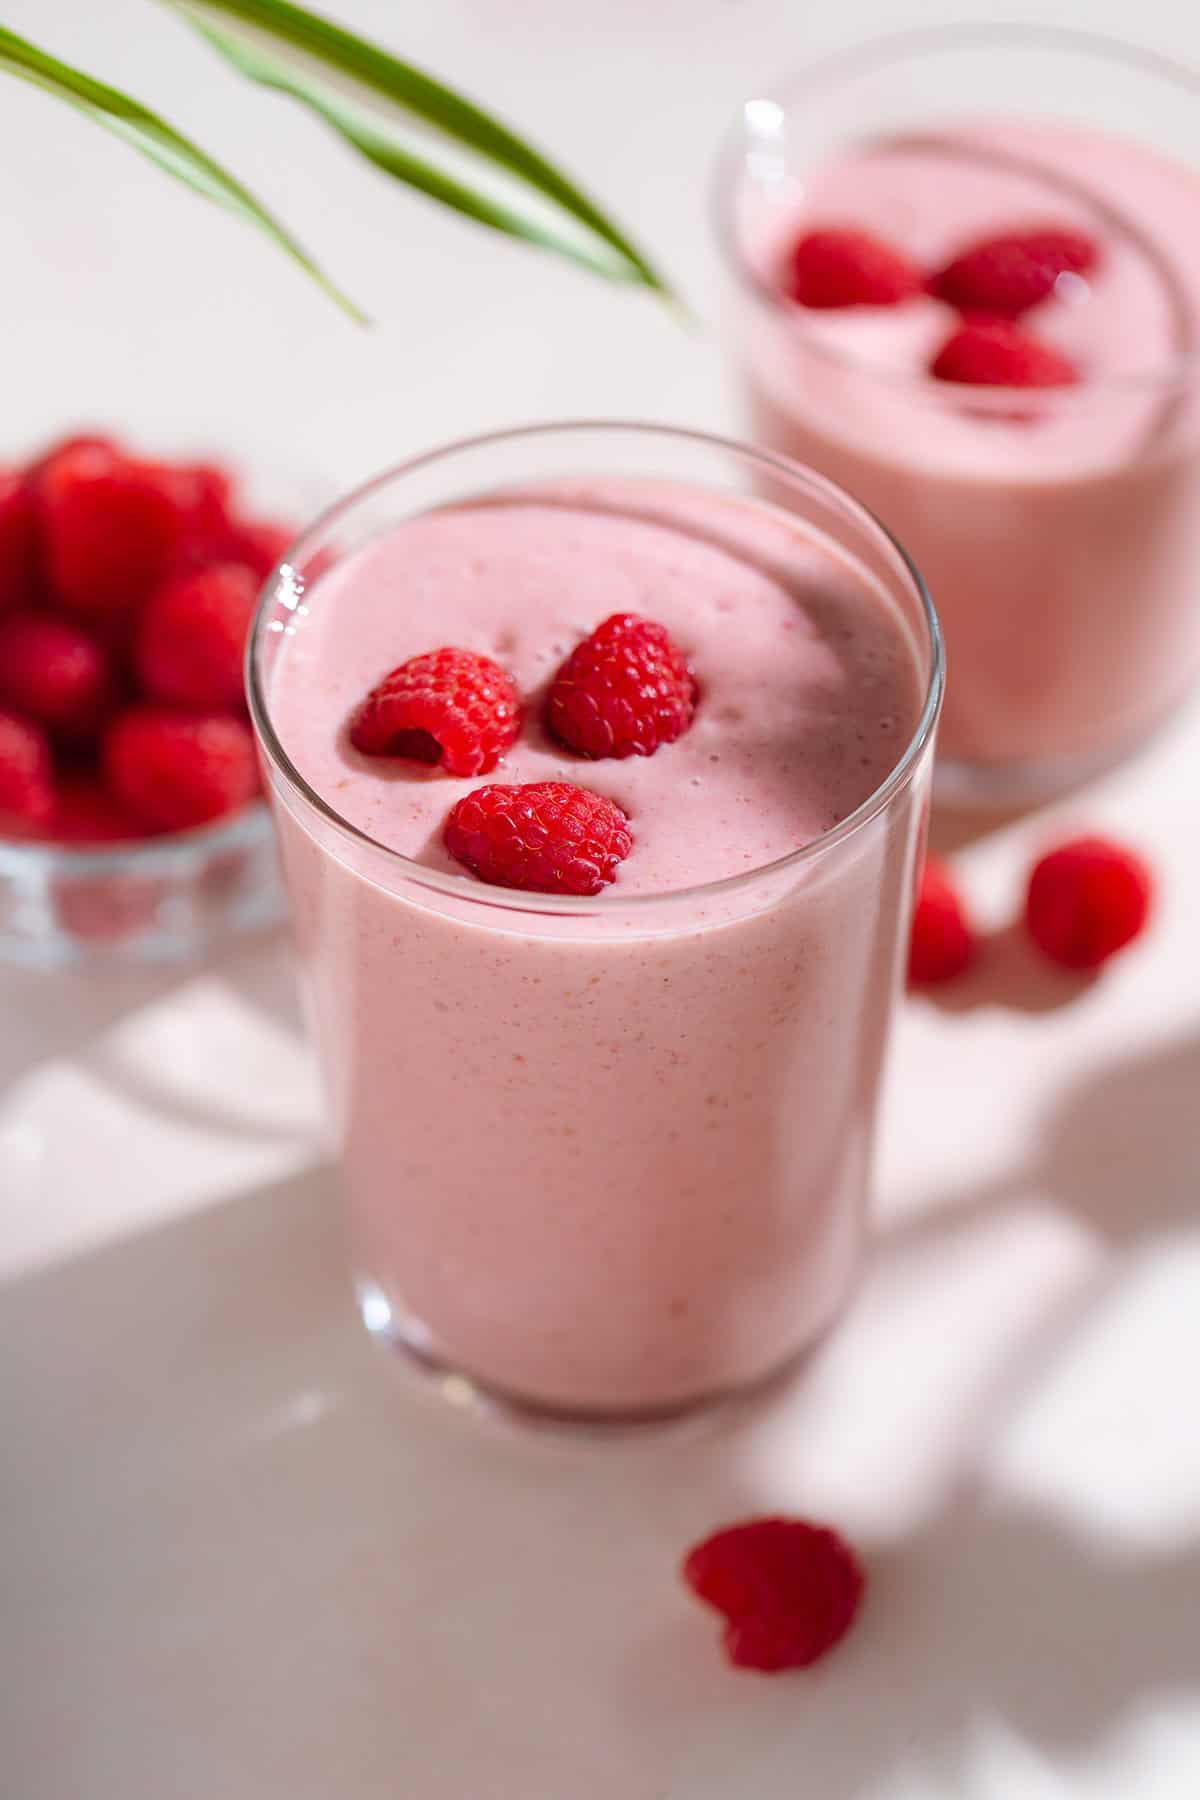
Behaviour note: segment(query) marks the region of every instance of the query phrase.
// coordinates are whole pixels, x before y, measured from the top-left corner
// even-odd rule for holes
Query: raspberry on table
[[[34,611],[18,611],[0,619],[0,703],[46,727],[66,742],[83,743],[97,730],[111,697],[112,684],[108,660],[102,648],[72,622]]]
[[[1029,389],[1042,389],[1074,385],[1081,380],[1081,371],[1065,353],[1037,339],[1012,322],[1001,319],[980,319],[967,321],[945,341],[931,363],[930,372],[937,379],[950,383]]]
[[[52,818],[55,802],[54,781],[49,741],[41,727],[10,712],[0,711],[0,835],[21,837],[39,834]]]
[[[39,561],[36,504],[26,479],[18,471],[0,470],[0,615],[32,604],[37,595]]]
[[[609,798],[564,782],[550,781],[516,785],[488,785],[472,791],[454,806],[445,825],[445,845],[452,856],[485,882],[524,890],[591,897],[614,880],[619,863],[629,854],[633,842],[626,813]]]
[[[134,664],[147,699],[203,712],[239,709],[243,692],[243,657],[259,586],[252,570],[240,563],[220,563],[170,578],[149,596],[138,621],[134,643]]]
[[[695,1594],[727,1619],[723,1640],[726,1656],[733,1665],[770,1673],[809,1666],[828,1653],[846,1635],[860,1607],[866,1578],[854,1552],[834,1529],[797,1519],[771,1516],[754,1518],[723,1528],[693,1547],[682,1565],[683,1578]]]
[[[103,739],[102,761],[105,780],[114,797],[149,831],[176,831],[192,828],[239,809],[251,800],[259,787],[253,735],[246,723],[225,715],[197,715],[149,705],[129,707],[112,722]]]
[[[173,472],[158,464],[137,461],[107,447],[86,442],[61,450],[44,464],[37,484],[48,577],[54,593],[65,608],[85,618],[132,613],[166,574],[185,543],[191,517]]]
[[[924,285],[923,273],[906,255],[871,234],[855,228],[824,227],[807,231],[794,245],[787,260],[786,285],[789,297],[805,307],[816,309],[895,305],[920,293]]]
[[[691,724],[697,700],[697,685],[684,656],[663,626],[633,614],[616,614],[609,617],[572,651],[553,678],[546,703],[546,728],[563,746],[594,759],[653,754],[661,745],[676,741]]]
[[[1154,886],[1146,863],[1133,850],[1099,837],[1080,837],[1046,853],[1036,863],[1030,875],[1024,907],[1025,928],[1034,943],[1051,961],[1076,972],[1095,971],[1143,932],[1152,911]]]
[[[519,695],[510,674],[493,660],[468,650],[446,647],[413,657],[387,674],[358,706],[350,722],[350,739],[355,749],[367,756],[399,757],[441,767],[452,776],[470,776],[490,772],[517,738],[521,714]]]
[[[912,921],[908,966],[908,982],[911,987],[934,986],[954,979],[965,973],[975,959],[978,941],[963,900],[945,863],[931,854],[926,859],[919,886]]]
[[[929,282],[929,292],[965,313],[1012,320],[1052,295],[1059,276],[1068,273],[1086,277],[1100,262],[1097,244],[1084,233],[1068,229],[1045,229],[994,235],[972,244],[936,273]]]

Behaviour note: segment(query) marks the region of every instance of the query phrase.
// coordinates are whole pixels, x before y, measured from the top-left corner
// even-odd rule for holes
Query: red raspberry
[[[0,621],[0,703],[30,717],[71,743],[85,741],[97,728],[110,699],[111,683],[108,661],[103,650],[73,623],[39,613],[21,610]]]
[[[227,551],[229,558],[243,563],[252,570],[259,585],[266,581],[269,574],[298,535],[294,528],[278,522],[259,521],[238,523],[231,530]]]
[[[25,479],[15,471],[0,471],[0,615],[30,604],[36,598],[38,559],[37,511],[33,496]]]
[[[214,463],[147,465],[156,469],[176,512],[178,530],[173,565],[181,571],[205,566],[213,561],[240,560],[230,546],[234,527],[231,516],[232,479],[227,471]]]
[[[413,657],[393,670],[374,687],[354,713],[350,725],[350,739],[356,749],[367,756],[393,756],[441,766],[452,776],[471,776],[491,771],[516,739],[520,723],[520,698],[511,677],[499,664],[470,650],[444,648]]]
[[[829,309],[859,305],[874,306],[895,305],[921,292],[923,285],[922,273],[903,253],[865,232],[851,228],[821,228],[804,234],[790,252],[786,284],[789,297],[808,308]]]
[[[136,706],[119,715],[106,734],[103,746],[104,776],[113,795],[147,830],[184,831],[241,808],[254,796],[258,785],[253,736],[243,721],[220,715],[192,715],[152,706]]]
[[[966,322],[945,341],[930,366],[934,378],[950,383],[1017,388],[1046,388],[1074,385],[1082,379],[1078,368],[1065,354],[1043,343],[1010,322],[1002,319],[983,319]]]
[[[975,959],[977,940],[967,912],[946,864],[933,855],[926,859],[917,896],[912,923],[908,969],[909,985],[915,987],[938,985],[962,975]]]
[[[45,835],[56,842],[71,846],[94,845],[132,841],[146,837],[148,832],[107,789],[96,776],[88,774],[65,775],[59,785],[53,817]]]
[[[520,785],[490,785],[476,789],[455,804],[445,826],[445,843],[451,855],[487,883],[526,890],[581,896],[595,895],[615,878],[617,867],[633,847],[627,816],[612,800],[568,783],[550,781]]]
[[[35,724],[8,712],[0,712],[0,835],[22,837],[36,834],[50,821],[54,808],[54,788],[50,749],[45,733]]]
[[[858,1612],[865,1583],[864,1573],[852,1549],[830,1528],[783,1517],[760,1517],[726,1527],[695,1546],[686,1557],[681,1573],[694,1592],[728,1620],[722,1642],[732,1665],[769,1672],[808,1666],[821,1658],[843,1638]]]
[[[147,699],[200,711],[234,710],[240,706],[243,692],[242,665],[247,635],[257,599],[256,576],[243,565],[226,563],[175,576],[150,595],[138,622],[134,648],[135,666]]]
[[[1154,884],[1146,864],[1132,851],[1097,837],[1085,837],[1067,843],[1043,856],[1032,869],[1025,904],[1025,924],[1031,939],[1049,959],[1075,972],[1095,970],[1140,935],[1150,917]]]
[[[83,616],[99,618],[133,611],[174,565],[197,528],[205,497],[196,483],[163,465],[136,461],[109,447],[85,441],[59,452],[46,463],[37,482],[50,583],[63,605]]]
[[[28,482],[35,487],[44,471],[61,456],[80,449],[97,449],[114,456],[121,454],[120,447],[113,438],[96,433],[76,433],[54,441],[29,462],[26,473]]]
[[[1053,294],[1057,278],[1065,273],[1087,276],[1100,260],[1097,244],[1083,233],[1070,230],[1041,230],[997,235],[974,243],[930,279],[929,291],[963,312],[1013,319]]]
[[[555,676],[548,693],[546,720],[549,731],[566,747],[593,758],[652,755],[660,745],[675,741],[691,725],[698,689],[684,656],[662,626],[629,613],[610,616],[570,654]]]

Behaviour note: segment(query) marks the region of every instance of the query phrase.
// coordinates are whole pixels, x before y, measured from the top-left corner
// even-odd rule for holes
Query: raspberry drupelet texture
[[[370,756],[394,756],[442,766],[449,775],[467,777],[491,772],[518,736],[521,714],[519,695],[509,673],[492,660],[469,650],[447,647],[413,657],[386,675],[359,706],[350,723],[350,741],[360,753]]]
[[[564,782],[549,781],[509,786],[497,784],[478,788],[455,804],[445,827],[445,845],[454,858],[485,882],[524,890],[584,897],[594,895],[614,880],[619,863],[628,855],[633,843],[626,814],[610,799]]]
[[[691,723],[697,701],[697,687],[685,657],[663,626],[630,613],[611,615],[574,649],[556,673],[547,696],[546,728],[563,746],[594,759],[648,755],[681,736]]]

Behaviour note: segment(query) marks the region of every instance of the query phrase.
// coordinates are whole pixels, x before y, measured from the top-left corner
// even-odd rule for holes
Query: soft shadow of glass
[[[1200,1222],[1200,1134],[1195,1123],[1200,1090],[1200,1039],[1187,1038],[1129,1058],[1115,1060],[1066,1090],[1046,1113],[1028,1158],[1006,1176],[977,1186],[965,1185],[955,1200],[934,1204],[885,1228],[879,1242],[885,1255],[968,1226],[1021,1200],[1032,1189],[1048,1194],[1110,1241],[1120,1244],[1155,1237]]]
[[[0,1568],[15,1652],[0,1688],[0,1737],[12,1790],[31,1797],[179,1792],[180,1757],[228,1800],[420,1795],[422,1800],[681,1793],[698,1798],[786,1791],[799,1772],[823,1800],[855,1800],[907,1768],[924,1777],[955,1764],[982,1716],[995,1716],[1046,1749],[1085,1753],[1145,1699],[1195,1682],[1200,1559],[1195,1549],[1125,1558],[1043,1514],[999,1505],[956,1484],[906,1538],[867,1552],[873,1583],[864,1618],[837,1656],[808,1676],[769,1681],[729,1672],[718,1654],[719,1621],[687,1597],[676,1571],[686,1545],[720,1522],[781,1504],[769,1468],[779,1471],[778,1414],[754,1408],[710,1435],[582,1448],[456,1418],[369,1346],[348,1295],[333,1177],[318,1168],[0,1289],[0,1402],[7,1428],[0,1482]],[[1050,1118],[1040,1158],[1069,1186],[1100,1115],[1139,1109],[1134,1142],[1160,1137],[1162,1098],[1187,1091],[1200,1057],[1196,1043],[1119,1070],[1070,1098]],[[862,1430],[885,1429],[868,1367],[860,1391]],[[806,1428],[801,1374],[787,1431]]]
[[[982,939],[976,964],[964,976],[944,985],[925,988],[913,999],[957,1015],[987,1006],[1032,1014],[1045,1014],[1072,1003],[1096,984],[1097,973],[1074,973],[1054,967],[1038,953],[1020,926],[989,934]]]

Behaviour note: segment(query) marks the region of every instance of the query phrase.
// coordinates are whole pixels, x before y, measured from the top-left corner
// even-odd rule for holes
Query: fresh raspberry
[[[133,460],[110,447],[85,441],[60,451],[45,463],[37,483],[50,584],[63,605],[86,619],[133,612],[180,558],[193,533],[203,526],[204,494],[199,484],[165,465]]]
[[[790,252],[786,281],[788,295],[800,304],[813,309],[895,305],[919,293],[924,285],[920,269],[904,254],[866,232],[851,228],[820,228],[802,235]]]
[[[49,743],[43,730],[34,723],[7,712],[0,712],[0,835],[22,837],[38,833],[51,819],[55,801],[53,775]]]
[[[1081,380],[1080,370],[1065,354],[1035,338],[1011,322],[999,319],[980,319],[966,322],[944,342],[930,366],[933,376],[944,382],[1012,388],[1047,388],[1073,385]]]
[[[625,812],[608,798],[564,782],[552,781],[519,785],[490,785],[476,789],[455,804],[445,826],[445,843],[451,855],[487,883],[526,890],[581,896],[594,895],[615,878],[618,864],[628,855],[633,844]]]
[[[832,1529],[796,1519],[761,1516],[724,1528],[693,1547],[683,1563],[682,1574],[693,1591],[727,1619],[723,1640],[727,1658],[735,1666],[771,1672],[811,1665],[830,1651],[845,1635],[858,1612],[866,1579],[852,1548]]]
[[[252,798],[258,787],[254,745],[249,727],[235,718],[218,715],[192,715],[150,705],[129,708],[111,724],[103,743],[103,771],[112,794],[148,830],[178,831],[191,828],[240,808]]]
[[[111,696],[110,671],[104,651],[73,623],[41,613],[22,610],[0,620],[0,703],[42,724],[68,742],[85,742],[97,729]]]
[[[1037,230],[997,235],[974,243],[930,279],[929,291],[964,313],[1013,319],[1053,294],[1058,277],[1065,273],[1084,276],[1092,272],[1100,259],[1097,244],[1083,233],[1070,230]]]
[[[908,980],[911,987],[933,986],[949,981],[963,974],[975,959],[977,940],[964,904],[946,864],[934,856],[928,856],[924,865],[913,915],[909,953]]]
[[[474,652],[455,648],[443,648],[413,657],[387,674],[359,705],[350,723],[350,741],[364,755],[401,757],[428,764],[439,764],[452,776],[471,776],[491,771],[516,739],[520,723],[520,698],[511,677],[499,664]]]
[[[146,828],[115,798],[95,775],[82,773],[64,775],[59,784],[54,812],[45,835],[54,841],[71,846],[96,845],[137,840],[147,836]]]
[[[121,448],[114,438],[98,433],[75,433],[53,441],[31,460],[26,471],[26,479],[35,486],[47,468],[61,456],[82,449],[93,449],[102,451],[111,456],[122,454]]]
[[[1153,879],[1144,861],[1131,850],[1097,837],[1085,837],[1064,844],[1040,858],[1031,872],[1025,904],[1025,925],[1032,940],[1049,959],[1075,972],[1095,970],[1140,935],[1147,923],[1153,902]]]
[[[263,583],[298,535],[294,528],[282,523],[269,521],[243,521],[232,526],[226,553],[230,559],[242,562],[253,572],[259,585]]]
[[[0,471],[0,615],[31,604],[36,597],[38,558],[37,509],[27,481],[16,471]]]
[[[629,613],[610,616],[576,647],[557,672],[549,690],[546,718],[548,729],[565,746],[591,758],[649,755],[682,735],[692,721],[698,689],[684,656],[662,626]]]
[[[134,645],[134,663],[147,699],[200,711],[234,710],[240,706],[243,689],[242,661],[257,594],[256,576],[244,564],[219,564],[171,578],[152,594],[140,615]]]
[[[229,473],[218,465],[207,463],[146,465],[156,471],[175,510],[177,525],[172,567],[181,571],[203,567],[212,562],[238,559],[231,546],[234,529],[231,511],[233,481]]]

